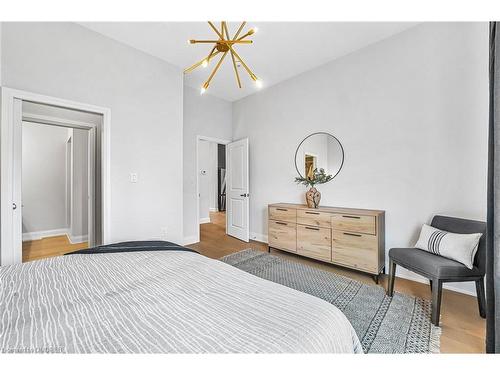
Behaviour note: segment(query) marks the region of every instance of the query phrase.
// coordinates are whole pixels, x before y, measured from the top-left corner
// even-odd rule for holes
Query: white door
[[[227,206],[226,223],[226,230],[227,234],[247,242],[249,241],[249,152],[248,139],[246,138],[228,144],[226,147],[226,163],[227,170],[226,193]]]

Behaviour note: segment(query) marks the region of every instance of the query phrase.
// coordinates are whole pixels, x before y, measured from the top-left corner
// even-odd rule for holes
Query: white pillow
[[[466,234],[460,234],[443,231],[425,224],[423,224],[421,231],[420,236],[414,247],[422,250],[454,260],[463,264],[471,270],[473,267],[474,259],[482,233]]]

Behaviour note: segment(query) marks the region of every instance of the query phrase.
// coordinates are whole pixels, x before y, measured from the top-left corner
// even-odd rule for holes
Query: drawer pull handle
[[[287,209],[281,208],[276,208],[277,211],[289,211]]]
[[[307,214],[318,215],[321,213],[317,212],[310,212],[306,211],[305,213]]]
[[[276,224],[283,225],[287,226],[288,224],[284,222],[275,222]]]
[[[361,219],[361,217],[359,216],[343,215],[342,216],[342,217],[347,218],[357,219]]]
[[[343,234],[345,235],[358,237],[362,237],[362,236],[361,234],[357,234],[349,233],[344,232]]]
[[[313,227],[307,227],[307,226],[304,228],[311,230],[319,231],[319,228]]]

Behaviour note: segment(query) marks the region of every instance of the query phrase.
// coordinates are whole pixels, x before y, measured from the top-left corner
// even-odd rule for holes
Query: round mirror
[[[343,165],[344,159],[344,150],[339,140],[331,134],[323,132],[318,132],[307,136],[299,145],[295,154],[295,163],[298,174],[303,178],[312,179],[315,170],[324,169],[326,175],[330,175],[334,177],[339,173]]]

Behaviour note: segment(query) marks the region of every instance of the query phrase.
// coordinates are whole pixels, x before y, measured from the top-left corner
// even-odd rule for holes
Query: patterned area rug
[[[221,258],[222,261],[257,276],[315,296],[325,300],[339,308],[347,317],[356,331],[366,353],[439,353],[440,337],[441,333],[440,328],[433,326],[430,321],[431,305],[429,301],[396,292],[392,298],[385,295],[385,289],[379,286],[372,286],[364,284],[349,278],[285,259],[259,251],[248,249]]]

